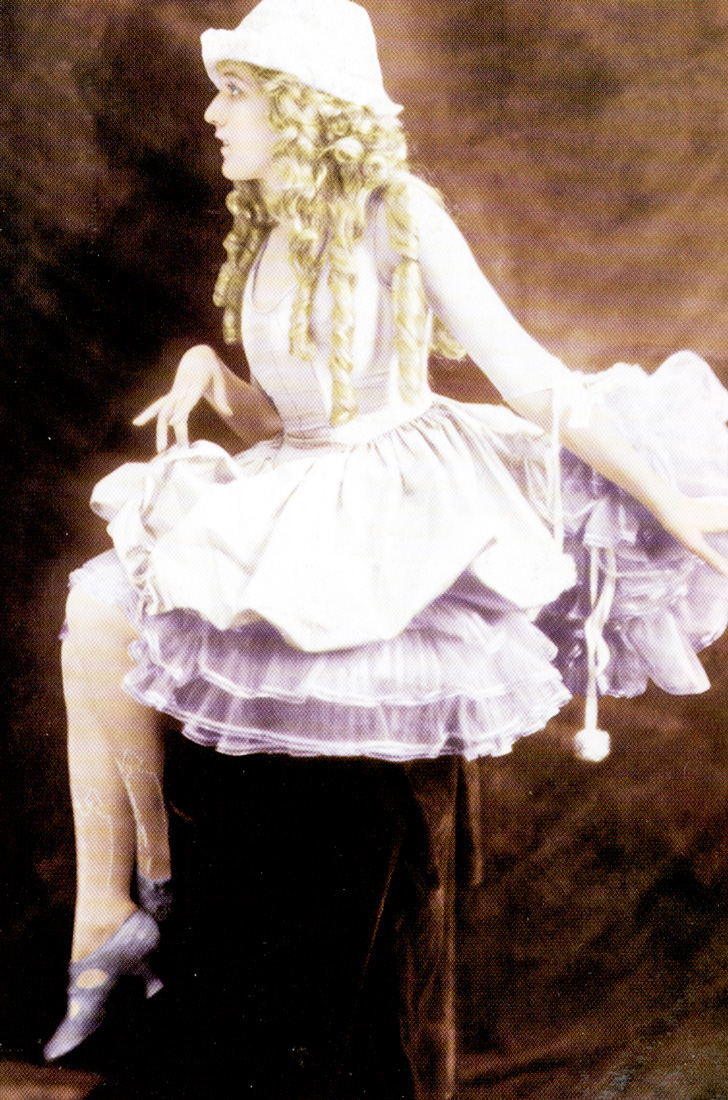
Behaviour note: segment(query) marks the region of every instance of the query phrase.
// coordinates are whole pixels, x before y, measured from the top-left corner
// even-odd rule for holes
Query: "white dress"
[[[209,442],[177,446],[148,462],[124,465],[96,486],[91,506],[108,521],[115,549],[88,564],[73,577],[98,597],[122,605],[140,633],[126,687],[137,698],[182,720],[187,736],[227,753],[282,752],[294,755],[361,755],[399,761],[456,753],[469,757],[507,752],[517,737],[540,729],[570,696],[561,673],[569,672],[571,689],[582,687],[574,646],[586,614],[582,543],[616,549],[619,569],[627,562],[604,633],[614,653],[601,673],[601,689],[632,694],[655,674],[669,690],[701,690],[707,684],[692,651],[720,634],[728,619],[728,583],[666,537],[657,538],[644,509],[570,455],[564,466],[561,513],[566,523],[566,548],[552,534],[553,454],[542,432],[502,407],[461,405],[424,390],[414,407],[398,394],[390,281],[397,257],[389,247],[383,211],[373,204],[366,233],[356,249],[354,380],[360,411],[350,423],[332,429],[329,371],[330,297],[324,272],[315,299],[311,326],[318,353],[310,363],[292,358],[288,345],[291,293],[267,313],[255,307],[255,265],[245,291],[242,336],[252,373],[280,412],[284,433],[234,457]],[[483,276],[453,222],[424,192],[412,187],[427,302],[506,398],[549,389],[573,412],[590,388],[520,329]],[[728,396],[702,361],[685,352],[649,378],[635,368],[614,368],[596,386],[632,440],[689,492],[728,492]],[[705,443],[696,455],[685,412],[687,398]],[[650,407],[648,430],[638,409]]]

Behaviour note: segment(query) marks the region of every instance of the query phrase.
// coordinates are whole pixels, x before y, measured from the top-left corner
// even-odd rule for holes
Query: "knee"
[[[88,635],[98,618],[102,608],[94,601],[79,587],[73,587],[69,594],[66,605],[66,640],[76,641],[80,638]]]
[[[90,647],[106,648],[107,644],[126,646],[134,639],[135,635],[130,625],[119,609],[102,604],[86,593],[79,585],[70,590],[66,606],[66,632],[64,642],[64,652],[70,654],[82,647],[85,651]]]

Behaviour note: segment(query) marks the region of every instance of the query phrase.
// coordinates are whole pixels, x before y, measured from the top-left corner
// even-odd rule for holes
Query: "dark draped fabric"
[[[265,755],[230,759],[179,741],[172,749],[169,784],[172,805],[175,873],[181,896],[170,990],[178,1017],[182,1071],[177,1087],[192,1100],[211,1095],[261,1096],[269,1100],[443,1100],[453,1094],[455,1074],[454,928],[456,821],[462,809],[459,761],[451,758],[403,765],[356,759],[293,760]]]

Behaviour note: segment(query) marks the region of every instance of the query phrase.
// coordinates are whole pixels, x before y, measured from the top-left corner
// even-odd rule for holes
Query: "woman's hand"
[[[595,405],[592,409],[587,423],[575,425],[566,417],[559,435],[563,445],[611,481],[631,494],[652,512],[664,528],[686,547],[722,574],[728,576],[728,559],[713,548],[705,538],[705,534],[728,532],[728,497],[690,497],[672,488],[626,440],[605,408]],[[539,391],[508,402],[517,413],[536,423],[548,432],[551,428],[552,398],[548,391]]]
[[[728,532],[728,500],[724,497],[688,497],[681,494],[675,494],[675,498],[654,511],[662,526],[674,536],[685,546],[722,574],[728,576],[728,559],[713,548],[704,537],[708,533]]]
[[[156,447],[158,452],[165,450],[168,445],[169,429],[173,430],[176,443],[187,446],[189,442],[188,419],[194,407],[204,398],[225,420],[233,415],[228,395],[228,377],[230,373],[211,347],[206,345],[198,345],[188,350],[181,358],[171,390],[148,407],[132,421],[137,426],[142,426],[156,418]]]

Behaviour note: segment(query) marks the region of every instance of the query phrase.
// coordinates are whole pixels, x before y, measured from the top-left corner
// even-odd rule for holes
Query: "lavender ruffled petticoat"
[[[139,639],[130,649],[136,665],[123,684],[134,697],[184,722],[186,736],[229,754],[284,752],[294,756],[357,755],[400,761],[457,753],[469,756],[506,754],[517,738],[540,729],[570,697],[552,663],[557,649],[522,614],[494,596],[469,604],[467,578],[447,597],[438,600],[394,640],[328,653],[307,653],[293,648],[264,620],[222,632],[193,612],[180,610],[144,617]],[[136,597],[113,550],[92,560],[71,576],[96,599],[121,606],[132,621],[136,614]]]
[[[611,654],[599,677],[599,691],[622,695],[641,693],[649,676],[670,692],[702,691],[708,683],[694,652],[721,634],[728,620],[728,582],[672,540],[636,502],[570,455],[562,456],[562,497],[567,549],[577,561],[577,586],[566,585],[557,550],[547,552],[552,597],[542,600],[537,623],[502,590],[511,583],[503,568],[510,537],[514,557],[529,558],[518,537],[518,503],[512,534],[500,526],[492,554],[473,554],[472,531],[464,531],[465,561],[453,557],[451,580],[395,633],[358,644],[301,648],[260,614],[234,625],[214,625],[196,609],[148,610],[146,550],[133,540],[132,566],[124,569],[115,551],[92,560],[72,577],[98,599],[121,606],[140,631],[132,650],[135,666],[124,685],[136,698],[183,721],[188,737],[226,753],[281,752],[297,755],[365,755],[394,761],[457,753],[470,757],[507,752],[518,737],[538,730],[569,699],[569,691],[584,691],[583,624],[591,610],[586,557],[590,547],[615,555],[616,592],[603,634]],[[627,437],[667,479],[692,495],[728,495],[728,396],[701,359],[682,352],[649,377],[636,368],[618,367],[594,378],[595,396],[609,407]],[[501,486],[512,475],[537,512],[546,513],[549,442],[515,418],[499,421],[500,410],[447,403],[375,442],[375,467],[392,451],[403,471],[385,470],[393,509],[401,492],[411,510],[408,487],[437,484],[441,462],[470,510],[477,499],[480,463],[488,484]],[[312,479],[334,472],[344,488],[369,474],[361,446],[341,456],[295,456],[269,483],[286,482],[277,513]],[[114,515],[143,515],[124,528],[146,537],[154,524],[168,542],[189,520],[184,479],[176,481],[174,456],[162,464],[167,505],[150,520],[128,499],[120,500]],[[451,501],[443,500],[442,513],[430,494],[422,500],[431,508],[435,544],[457,546]],[[278,460],[268,444],[241,458],[244,469],[270,469]],[[413,554],[398,566],[400,577],[438,571]],[[235,462],[225,455],[222,493],[237,493]],[[160,500],[158,481],[149,495],[149,467],[143,467],[147,499]],[[204,477],[190,498],[206,507]],[[338,631],[347,629],[346,614],[335,608]],[[484,496],[481,506],[486,515],[500,503]],[[306,537],[316,531],[317,515],[309,515]],[[483,562],[492,563],[494,583],[490,588]],[[201,458],[215,471],[215,457],[204,450]],[[289,577],[281,574],[281,587],[292,594]],[[538,576],[528,578],[529,592],[538,590]],[[437,521],[451,523],[444,540]],[[715,536],[727,552],[728,537]]]
[[[728,580],[690,552],[666,532],[645,508],[569,453],[563,453],[561,465],[566,547],[576,558],[580,584],[542,612],[536,622],[560,647],[557,663],[571,692],[585,694],[586,670],[583,655],[583,624],[590,611],[587,556],[595,551],[604,567],[610,552],[614,554],[615,590],[612,607],[602,633],[610,654],[598,678],[599,693],[633,697],[644,692],[649,678],[668,693],[687,694],[705,691],[710,684],[696,653],[722,635],[728,622]],[[652,376],[635,367],[620,365],[595,378],[594,387],[625,436],[665,480],[689,496],[728,496],[728,394],[704,361],[691,352],[680,352],[666,361]],[[715,548],[728,557],[728,534],[708,535]]]

